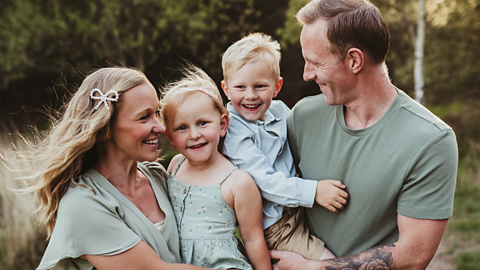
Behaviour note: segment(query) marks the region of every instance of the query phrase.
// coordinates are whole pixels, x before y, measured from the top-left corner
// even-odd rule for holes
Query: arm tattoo
[[[365,269],[388,270],[397,270],[394,266],[393,259],[392,250],[395,246],[395,244],[389,244],[387,245],[375,247],[360,253],[349,256],[334,259],[325,261],[327,264],[324,269],[331,270],[361,270]]]

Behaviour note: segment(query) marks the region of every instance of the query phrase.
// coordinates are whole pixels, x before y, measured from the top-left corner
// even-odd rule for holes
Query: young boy
[[[283,80],[280,76],[280,45],[269,36],[261,33],[253,33],[232,44],[223,55],[222,64],[224,79],[221,84],[224,91],[230,102],[226,105],[231,117],[222,152],[241,169],[248,172],[254,179],[262,194],[264,217],[263,223],[266,242],[269,249],[293,251],[307,258],[316,260],[335,257],[332,253],[324,248],[324,242],[310,235],[305,222],[305,210],[301,207],[312,207],[314,201],[333,212],[341,210],[347,202],[348,194],[344,191],[345,187],[340,181],[329,180],[321,181],[303,179],[295,177],[296,172],[287,139],[287,116],[290,110],[282,101],[273,100],[281,90]]]

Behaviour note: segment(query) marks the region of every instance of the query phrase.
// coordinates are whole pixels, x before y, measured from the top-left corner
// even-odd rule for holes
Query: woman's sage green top
[[[85,187],[72,184],[60,201],[56,223],[49,243],[38,269],[95,269],[88,261],[78,258],[85,254],[110,256],[119,254],[132,248],[142,240],[152,247],[165,262],[180,262],[178,233],[174,215],[169,200],[165,181],[169,177],[163,167],[157,163],[143,162],[138,164],[138,168],[149,180],[159,205],[166,215],[165,225],[160,230],[130,201],[126,198],[106,179],[99,173],[92,169],[75,179],[77,183],[90,186],[94,192]]]

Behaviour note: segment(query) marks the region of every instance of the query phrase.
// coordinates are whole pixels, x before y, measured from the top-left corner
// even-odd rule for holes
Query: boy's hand
[[[315,202],[329,210],[333,212],[337,212],[342,209],[348,202],[349,197],[348,193],[343,190],[347,187],[341,182],[336,180],[323,180],[318,182],[316,191]]]

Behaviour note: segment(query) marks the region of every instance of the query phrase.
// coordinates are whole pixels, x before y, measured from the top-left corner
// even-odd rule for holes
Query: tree
[[[415,100],[425,106],[424,90],[423,65],[424,51],[425,29],[425,0],[419,0],[419,7],[417,23],[417,30],[415,38],[415,64],[414,68],[415,88]]]
[[[221,54],[224,49],[234,41],[251,31],[255,30],[257,13],[254,9],[254,0],[201,0],[197,1],[181,0],[98,0],[86,1],[64,0],[5,0],[2,4],[0,23],[0,72],[1,100],[13,101],[1,106],[2,113],[19,110],[19,105],[37,107],[41,104],[60,98],[60,104],[66,88],[72,89],[59,79],[63,79],[71,84],[76,84],[93,68],[115,64],[137,67],[147,73],[155,85],[159,85],[163,77],[169,77],[172,69],[178,67],[184,58],[204,68],[210,68],[219,75]]]

